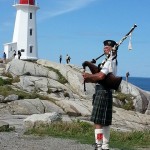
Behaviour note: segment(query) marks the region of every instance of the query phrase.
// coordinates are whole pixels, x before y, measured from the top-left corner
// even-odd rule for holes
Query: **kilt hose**
[[[104,87],[102,87],[99,83],[97,86],[96,84],[95,90],[95,94],[93,96],[93,108],[91,116],[91,121],[95,123],[95,124],[99,124],[105,126],[111,125],[112,121],[112,91],[110,90],[104,89]]]

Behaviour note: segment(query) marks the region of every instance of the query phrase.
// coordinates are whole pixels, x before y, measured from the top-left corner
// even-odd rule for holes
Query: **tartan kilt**
[[[112,121],[112,92],[111,90],[107,90],[105,89],[100,85],[96,85],[95,90],[95,94],[93,96],[93,108],[91,116],[91,121],[95,123],[96,124],[98,124],[106,126],[111,125]]]

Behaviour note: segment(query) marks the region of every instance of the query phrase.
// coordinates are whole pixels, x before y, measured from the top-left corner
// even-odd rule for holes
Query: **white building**
[[[28,60],[34,60],[38,59],[38,54],[37,37],[36,18],[36,12],[39,8],[35,2],[35,0],[19,0],[14,2],[16,3],[13,5],[16,9],[17,10],[13,36],[12,42],[4,44],[4,50],[6,54],[6,57],[9,58],[13,57],[14,52],[16,52],[16,54],[18,54],[18,51],[22,52],[21,53],[21,58],[19,59]],[[17,59],[17,55],[16,55],[16,56]]]

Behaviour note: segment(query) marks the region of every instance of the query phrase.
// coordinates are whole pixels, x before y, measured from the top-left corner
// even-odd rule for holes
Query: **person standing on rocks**
[[[14,50],[13,57],[14,59],[16,55],[16,51]]]
[[[128,71],[126,74],[126,82],[128,82],[128,78],[130,75],[130,73]]]
[[[70,63],[71,57],[69,55],[68,59],[68,63]]]
[[[21,55],[21,51],[18,51],[18,59],[20,59]]]
[[[94,122],[95,130],[95,150],[109,150],[110,129],[110,126],[112,122],[112,90],[108,87],[104,86],[101,81],[110,73],[111,73],[114,75],[116,75],[117,69],[117,50],[115,48],[116,42],[112,40],[107,40],[103,42],[104,44],[104,54],[106,55],[106,59],[99,65],[101,67],[100,68],[93,64],[92,62],[86,61],[82,64],[83,68],[84,68],[87,66],[91,70],[92,74],[83,72],[84,83],[96,83],[95,89],[95,93],[93,96],[93,108],[91,116],[91,121]]]
[[[62,56],[61,54],[59,58],[60,63],[61,65],[62,60]]]
[[[69,61],[69,55],[67,53],[66,58],[66,62],[68,65]]]
[[[3,56],[3,63],[6,63],[6,53],[4,51]]]

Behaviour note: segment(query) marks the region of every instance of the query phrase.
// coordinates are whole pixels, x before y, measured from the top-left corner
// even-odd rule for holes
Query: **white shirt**
[[[112,60],[112,58],[115,56],[113,56],[109,57],[109,58],[105,63],[101,70],[101,72],[102,72],[107,75],[109,73],[113,73],[115,76],[117,74],[117,70],[116,59]]]

